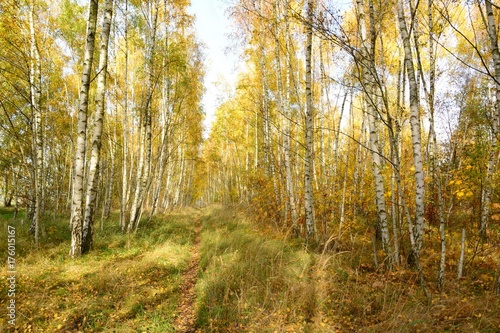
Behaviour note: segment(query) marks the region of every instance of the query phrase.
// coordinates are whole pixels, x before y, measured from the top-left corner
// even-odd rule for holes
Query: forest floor
[[[201,226],[200,217],[197,215],[196,223],[194,243],[191,249],[190,254],[191,258],[188,267],[182,276],[182,284],[180,290],[180,297],[178,308],[177,308],[175,320],[173,325],[176,332],[181,333],[194,333],[197,331],[195,327],[196,317],[196,313],[195,309],[196,303],[196,293],[195,288],[197,280],[200,260],[200,253],[199,246],[200,242]]]
[[[11,209],[0,209],[0,260],[7,261],[7,225],[16,227],[16,296],[16,327],[8,325],[7,304],[12,298],[8,296],[7,269],[1,270],[0,303],[0,332],[180,332],[496,332],[500,332],[500,298],[490,290],[493,283],[490,272],[495,270],[495,263],[486,259],[466,268],[463,280],[456,281],[451,263],[457,259],[450,256],[445,287],[441,292],[435,289],[433,281],[427,281],[433,299],[427,300],[419,285],[416,272],[403,268],[392,271],[376,270],[372,263],[370,236],[366,231],[352,231],[349,243],[343,244],[337,252],[318,253],[306,250],[301,242],[289,238],[270,227],[249,219],[241,209],[216,206],[199,209],[187,208],[142,222],[136,235],[124,235],[119,231],[118,216],[113,216],[97,226],[94,250],[83,258],[73,259],[68,256],[70,240],[67,215],[46,218],[43,239],[38,249],[34,248],[24,217],[13,220]],[[426,276],[432,276],[437,254],[425,253],[424,267]]]

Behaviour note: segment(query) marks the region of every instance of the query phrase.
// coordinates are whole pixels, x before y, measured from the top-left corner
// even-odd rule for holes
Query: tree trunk
[[[87,178],[86,196],[85,205],[85,215],[83,227],[82,254],[88,253],[92,247],[93,239],[93,226],[95,219],[97,191],[98,193],[99,175],[100,153],[101,148],[105,106],[106,81],[107,77],[108,48],[113,6],[113,0],[106,0],[105,5],[104,16],[101,37],[101,42],[99,56],[99,61],[96,96],[96,110],[94,116],[94,128],[93,132],[91,153]]]
[[[463,268],[464,259],[465,249],[465,245],[466,231],[464,227],[462,230],[461,243],[461,247],[459,260],[457,270],[457,279],[461,279],[462,278]]]
[[[486,236],[490,215],[491,197],[493,185],[493,178],[497,165],[499,147],[498,146],[500,122],[500,52],[498,44],[498,36],[492,2],[490,0],[486,0],[485,3],[487,29],[493,61],[494,68],[495,92],[495,98],[491,120],[492,131],[491,142],[491,150],[488,161],[484,183],[482,191],[480,233],[481,238],[484,240]]]
[[[444,205],[442,190],[442,182],[440,170],[438,163],[436,162],[439,153],[435,129],[434,107],[435,93],[435,67],[434,44],[434,25],[432,12],[433,0],[428,0],[428,7],[429,41],[429,89],[427,94],[427,98],[429,110],[429,119],[430,123],[429,138],[431,149],[429,150],[430,164],[432,170],[433,182],[437,187],[437,197],[438,213],[440,225],[440,235],[441,247],[440,262],[438,274],[438,282],[437,284],[439,289],[443,288],[446,258],[446,237],[445,228]],[[417,63],[421,63],[420,58]]]
[[[340,242],[342,233],[342,229],[345,219],[345,205],[346,199],[347,183],[349,167],[350,150],[351,140],[349,140],[347,144],[346,154],[345,159],[345,166],[343,178],[342,191],[340,209],[339,224],[337,236],[337,241],[335,244],[336,247]],[[352,90],[351,91],[351,99],[349,116],[350,126],[354,130],[353,119],[354,119],[353,115]]]
[[[309,22],[306,27],[306,71],[305,75],[306,107],[306,120],[305,145],[306,149],[305,158],[304,184],[305,192],[305,213],[306,235],[306,242],[317,241],[317,232],[315,220],[314,195],[313,190],[313,178],[314,140],[313,136],[314,124],[314,114],[311,88],[312,80],[311,81],[312,73],[311,69],[312,59],[312,29],[311,25],[313,21],[313,0],[308,0],[307,5],[307,18]]]
[[[160,191],[163,186],[162,181],[166,164],[168,161],[168,157],[169,151],[168,147],[170,124],[171,122],[169,109],[170,105],[170,84],[168,74],[169,63],[167,54],[163,59],[162,68],[165,68],[165,72],[167,75],[164,79],[164,87],[162,90],[162,117],[161,122],[162,126],[161,133],[161,141],[159,151],[159,156],[157,160],[159,161],[158,171],[156,174],[155,188],[153,192],[152,204],[148,219],[149,221],[155,213],[157,208],[160,195]],[[168,53],[169,45],[169,40],[168,21],[165,22],[165,49]],[[165,0],[164,3],[164,19],[167,20],[168,13],[167,10],[167,1]]]
[[[30,31],[30,87],[31,107],[33,120],[32,124],[33,140],[34,174],[35,194],[34,213],[32,222],[32,226],[34,230],[34,236],[35,246],[38,246],[43,206],[43,142],[42,125],[41,102],[41,62],[35,34],[34,12],[35,10],[33,0],[30,3],[29,17]]]
[[[413,154],[413,163],[415,170],[415,181],[416,185],[415,192],[415,222],[412,230],[414,241],[408,261],[412,266],[419,267],[420,258],[420,254],[422,246],[422,238],[424,226],[424,201],[425,191],[423,165],[423,161],[421,149],[420,115],[419,94],[413,62],[413,58],[410,40],[405,18],[403,0],[398,0],[398,17],[400,34],[403,42],[406,68],[409,83],[410,111],[410,121],[412,142]]]
[[[295,203],[294,186],[292,176],[290,156],[290,138],[291,124],[290,95],[290,81],[289,34],[289,29],[287,8],[284,9],[285,31],[285,53],[284,57],[285,61],[285,83],[283,87],[283,78],[281,66],[281,55],[280,48],[278,19],[279,11],[279,1],[275,5],[276,19],[275,43],[276,51],[276,57],[278,76],[278,96],[282,117],[284,118],[283,135],[283,161],[285,169],[286,215],[290,216],[293,236],[298,237],[297,212]]]
[[[142,211],[143,202],[146,196],[151,167],[152,147],[151,118],[152,100],[154,89],[154,61],[156,41],[156,35],[158,12],[158,3],[154,0],[154,6],[150,25],[151,29],[150,34],[150,49],[148,53],[149,61],[149,72],[146,90],[146,98],[141,127],[142,135],[141,133],[142,141],[140,159],[137,169],[136,188],[130,215],[130,221],[128,227],[128,232],[137,229]]]
[[[360,30],[362,43],[363,43],[361,59],[362,73],[362,82],[365,98],[369,131],[370,148],[372,157],[372,171],[375,183],[375,194],[377,210],[377,229],[380,228],[382,239],[382,246],[389,258],[392,254],[390,250],[390,243],[387,219],[387,213],[385,199],[384,177],[382,173],[381,149],[379,144],[378,121],[379,116],[378,105],[378,98],[376,95],[374,86],[377,81],[374,54],[375,48],[374,41],[376,41],[373,6],[372,1],[370,1],[369,8],[369,22],[370,28],[367,32],[365,25],[365,8],[363,0],[357,0]]]
[[[128,203],[129,186],[128,177],[128,142],[129,138],[128,133],[129,129],[128,118],[128,0],[125,0],[124,25],[124,40],[125,44],[124,67],[124,84],[123,91],[124,89],[123,104],[123,124],[122,135],[123,139],[122,150],[122,187],[120,205],[120,223],[121,231],[124,232],[127,228],[127,219],[126,215]]]
[[[89,91],[91,77],[94,49],[98,8],[98,0],[89,0],[89,14],[87,24],[87,37],[84,58],[83,70],[82,74],[77,129],[77,137],[75,149],[72,204],[72,217],[71,221],[72,235],[70,254],[72,256],[80,256],[82,252],[83,222],[83,210],[84,174],[85,164],[86,138]]]
[[[107,189],[107,196],[106,203],[104,211],[104,218],[109,218],[111,211],[113,199],[114,182],[115,174],[116,163],[117,143],[116,126],[114,126],[113,142],[109,141],[109,148],[111,163],[110,172]]]

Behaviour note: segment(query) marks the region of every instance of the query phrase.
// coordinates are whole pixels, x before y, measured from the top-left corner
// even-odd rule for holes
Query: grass
[[[6,236],[8,224],[16,226],[17,268],[16,300],[18,332],[174,332],[172,325],[179,299],[182,272],[187,267],[194,236],[195,222],[201,214],[202,230],[200,248],[201,257],[196,290],[197,332],[452,332],[500,332],[500,298],[492,292],[491,272],[497,263],[488,256],[479,255],[466,269],[465,277],[459,281],[454,279],[457,249],[450,246],[445,288],[439,292],[432,277],[436,276],[438,239],[428,239],[422,263],[433,298],[427,302],[415,272],[402,267],[392,272],[374,269],[372,262],[371,236],[366,230],[352,227],[337,252],[318,253],[306,250],[299,241],[290,239],[260,221],[252,220],[240,210],[212,205],[200,212],[188,208],[142,223],[139,231],[133,236],[120,234],[116,215],[104,222],[104,231],[97,231],[94,251],[79,259],[68,258],[69,238],[68,218],[62,215],[44,221],[45,236],[38,250],[34,248],[26,223],[21,225],[22,215],[13,222],[11,209],[0,209],[0,231]],[[0,290],[0,333],[6,326],[7,285],[3,269]],[[7,245],[5,237],[0,238],[0,254],[5,263]]]
[[[20,223],[22,216],[16,221],[12,221],[12,211],[2,208],[0,218],[2,234],[6,236],[7,224],[16,225],[17,272],[16,291],[17,318],[16,322],[19,331],[26,332],[173,332],[172,324],[178,300],[178,289],[181,282],[181,274],[189,259],[189,252],[193,239],[192,212],[172,214],[158,217],[148,223],[144,222],[137,234],[132,236],[120,234],[117,215],[104,222],[104,231],[96,231],[94,250],[83,258],[73,259],[68,256],[70,239],[67,217],[63,216],[45,220],[44,225],[46,236],[36,251],[28,233],[29,225]],[[1,290],[0,328],[6,328],[6,283],[2,283]],[[6,260],[6,240],[3,236],[0,244],[2,260]],[[2,271],[2,281],[5,281],[5,271]]]
[[[326,326],[325,322],[314,322],[319,305],[314,289],[316,285],[315,277],[312,273],[316,258],[298,245],[294,245],[282,239],[260,233],[240,215],[233,210],[216,208],[202,219],[204,230],[202,234],[201,249],[202,256],[200,264],[201,272],[197,287],[197,293],[199,297],[198,320],[197,325],[207,332],[236,332],[243,331],[264,332],[287,331],[296,332],[307,330],[315,332],[321,323]]]
[[[500,298],[489,290],[491,283],[481,282],[480,267],[467,268],[474,273],[461,281],[455,281],[452,277],[453,266],[448,269],[446,287],[441,291],[435,290],[435,281],[428,280],[428,286],[434,298],[428,303],[419,285],[417,273],[402,267],[394,272],[378,271],[373,267],[370,235],[364,230],[351,229],[351,236],[339,252],[319,254],[307,251],[298,243],[285,238],[280,234],[256,221],[250,222],[248,217],[236,211],[221,207],[214,207],[203,219],[201,271],[197,287],[198,301],[198,327],[205,332],[500,332]],[[435,256],[430,249],[425,255],[425,275],[431,277],[435,275]]]

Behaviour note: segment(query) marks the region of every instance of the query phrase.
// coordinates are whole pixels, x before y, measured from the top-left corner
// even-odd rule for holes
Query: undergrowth
[[[14,221],[10,210],[2,209],[0,217],[2,235],[6,235],[8,224],[16,227],[17,272],[16,281],[16,328],[20,332],[173,332],[172,325],[176,308],[181,275],[187,264],[193,235],[192,212],[159,216],[148,222],[143,221],[139,230],[135,235],[123,235],[119,229],[118,215],[114,215],[104,222],[102,232],[98,226],[95,232],[94,250],[81,258],[73,259],[69,257],[70,235],[67,216],[52,217],[44,219],[44,234],[39,246],[36,250],[29,232],[29,223],[21,223],[23,216]],[[3,269],[0,291],[0,331],[8,328],[6,310],[7,292],[6,273]],[[1,237],[0,245],[2,262],[6,262],[6,237]]]
[[[443,290],[438,291],[433,280],[429,279],[427,285],[432,294],[432,299],[428,302],[420,286],[417,274],[403,266],[393,271],[374,268],[370,234],[365,230],[351,230],[350,235],[338,251],[321,253],[305,250],[301,243],[287,238],[257,220],[252,220],[235,210],[220,207],[214,208],[203,220],[201,271],[198,286],[198,326],[204,332],[500,332],[500,299],[490,291],[489,284],[476,279],[476,273],[459,282],[453,278],[452,266],[447,273],[447,281]],[[426,276],[432,278],[436,255],[425,253],[427,260],[423,262]]]
[[[438,238],[425,240],[429,243],[422,255],[422,265],[432,299],[427,300],[420,286],[417,273],[402,266],[393,271],[374,267],[370,233],[366,230],[351,228],[335,252],[329,251],[322,253],[306,249],[300,241],[289,238],[258,220],[252,220],[239,209],[213,206],[199,212],[189,208],[142,223],[135,235],[121,235],[116,214],[104,222],[102,231],[97,227],[93,252],[81,258],[73,259],[68,256],[70,239],[67,216],[48,217],[44,220],[43,239],[36,250],[22,213],[13,221],[12,210],[0,209],[0,259],[6,262],[6,237],[8,224],[16,226],[17,275],[16,279],[17,332],[174,332],[172,325],[179,300],[182,273],[189,262],[197,217],[201,214],[202,233],[200,247],[201,257],[197,285],[196,332],[454,332],[500,332],[500,299],[492,291],[491,270],[496,267],[490,256],[479,255],[466,267],[463,280],[454,279],[457,249],[450,246],[445,287],[439,292],[435,286]],[[0,292],[0,332],[8,328],[6,312],[7,293],[6,270],[2,270]],[[380,265],[384,262],[380,253]]]

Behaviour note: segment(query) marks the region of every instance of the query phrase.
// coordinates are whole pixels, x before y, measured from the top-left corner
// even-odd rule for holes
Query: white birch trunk
[[[498,36],[492,2],[490,0],[486,0],[485,4],[487,27],[487,31],[490,42],[490,47],[492,55],[494,68],[495,92],[495,99],[491,118],[492,130],[491,149],[486,172],[486,176],[484,182],[482,196],[482,200],[480,230],[480,236],[484,239],[486,236],[490,215],[491,198],[493,183],[493,178],[497,165],[498,146],[500,122],[500,52],[498,44]]]
[[[310,21],[306,28],[306,71],[305,75],[306,109],[306,119],[305,144],[306,148],[305,159],[304,182],[305,194],[304,198],[306,233],[306,243],[317,241],[317,232],[315,218],[314,198],[313,187],[313,177],[314,140],[313,136],[314,124],[314,114],[312,97],[311,84],[312,70],[311,72],[312,56],[312,28],[311,26],[313,18],[313,0],[308,0],[307,5],[307,19]]]
[[[123,104],[123,124],[122,135],[123,139],[122,150],[122,187],[120,205],[120,223],[121,231],[124,232],[127,227],[127,220],[126,215],[129,197],[128,166],[128,144],[129,138],[128,133],[129,129],[128,118],[128,49],[128,0],[125,0],[124,27],[125,56],[124,72],[124,84],[123,91],[124,89]]]
[[[289,47],[289,28],[287,8],[284,9],[285,31],[285,53],[284,57],[285,61],[285,83],[283,88],[282,82],[283,76],[282,78],[280,43],[279,38],[278,17],[279,11],[278,2],[276,2],[276,24],[275,40],[276,52],[276,57],[278,73],[278,93],[282,117],[284,118],[283,135],[283,161],[285,169],[285,184],[287,215],[289,215],[291,219],[292,233],[295,237],[298,235],[297,216],[297,212],[295,203],[294,186],[292,176],[290,157],[290,136],[291,124],[290,95],[290,76],[289,72],[290,68]]]
[[[466,232],[465,228],[462,229],[461,244],[461,248],[459,260],[457,270],[457,279],[461,279],[463,272],[463,268],[465,249],[465,244]]]
[[[156,175],[155,189],[154,189],[151,208],[148,219],[150,220],[155,213],[158,205],[161,187],[163,187],[161,181],[163,178],[165,167],[168,157],[168,143],[170,119],[169,105],[170,103],[170,86],[169,82],[170,78],[166,77],[164,80],[164,86],[162,90],[162,115],[161,124],[162,128],[161,133],[161,141],[158,160],[159,162],[159,169]],[[168,53],[169,45],[169,39],[167,1],[165,0],[164,3],[164,11],[165,27],[164,31],[165,35],[165,49]],[[168,59],[168,54],[163,59],[162,68],[165,68],[165,73],[168,73],[169,64]]]
[[[30,89],[31,105],[33,121],[32,127],[33,137],[34,175],[35,193],[35,206],[32,224],[34,228],[34,236],[35,246],[38,246],[39,240],[39,236],[43,207],[43,142],[42,125],[41,102],[41,61],[36,39],[34,24],[34,1],[30,1],[29,17],[30,33]]]
[[[365,8],[363,0],[357,0],[361,39],[363,44],[362,61],[362,82],[365,95],[369,132],[370,147],[372,158],[372,171],[375,183],[375,194],[377,210],[378,228],[379,226],[382,236],[382,241],[383,249],[389,257],[391,256],[390,245],[385,198],[385,193],[384,178],[381,168],[382,164],[381,159],[381,152],[379,142],[379,136],[377,123],[378,117],[378,113],[377,97],[375,93],[376,72],[374,54],[375,47],[374,42],[376,40],[375,33],[373,5],[370,0],[369,9],[369,19],[370,27],[368,35],[365,25]]]
[[[85,205],[85,214],[83,226],[82,247],[82,254],[88,253],[92,247],[93,241],[93,225],[95,220],[96,210],[96,201],[98,189],[99,179],[100,149],[101,151],[103,126],[105,110],[105,101],[106,87],[109,39],[113,7],[113,0],[106,0],[105,5],[101,36],[101,42],[99,54],[99,59],[96,96],[96,110],[94,114],[94,127],[93,131],[91,153],[87,178],[86,196]]]
[[[415,192],[415,222],[413,228],[414,245],[409,258],[409,263],[418,267],[419,265],[421,248],[423,239],[422,240],[424,225],[424,199],[425,191],[423,165],[423,161],[421,147],[421,143],[419,94],[414,67],[409,33],[406,24],[404,9],[403,0],[398,0],[398,18],[400,35],[403,41],[406,69],[409,83],[410,113],[410,121],[412,142],[413,154],[413,163],[415,170],[415,181],[416,185]]]
[[[98,7],[98,0],[89,0],[89,13],[87,27],[87,35],[81,84],[77,130],[77,137],[75,149],[72,204],[72,217],[71,221],[72,235],[70,254],[72,256],[80,256],[82,252],[83,222],[83,211],[84,179],[85,164],[86,142],[87,118],[88,109],[89,89],[91,77],[95,38]]]
[[[481,219],[480,228],[480,235],[483,241],[486,237],[490,215],[491,197],[493,185],[493,180],[499,157],[499,144],[500,118],[500,52],[498,44],[498,37],[495,17],[493,11],[493,5],[490,0],[486,0],[485,5],[487,20],[488,36],[490,40],[490,46],[493,58],[495,87],[495,99],[491,117],[492,129],[491,150],[487,167],[485,181],[483,186]],[[498,272],[498,276],[496,288],[496,292],[500,294],[500,261],[499,259]]]
[[[105,219],[109,218],[111,212],[113,197],[114,185],[114,181],[116,169],[116,158],[118,149],[117,146],[118,139],[116,127],[114,124],[113,129],[113,140],[108,141],[110,155],[111,164],[111,168],[108,183],[107,196],[106,203],[103,215]],[[118,100],[119,99],[115,98],[115,106],[114,115],[116,118],[118,114],[117,110]],[[115,76],[114,88],[116,94],[117,86],[116,77]]]
[[[298,235],[298,221],[297,210],[295,200],[295,189],[292,171],[291,160],[291,147],[290,142],[291,136],[292,114],[290,104],[291,78],[290,80],[291,62],[290,38],[289,29],[288,14],[287,7],[285,7],[285,45],[286,49],[285,62],[285,109],[286,121],[284,131],[284,156],[287,190],[290,209],[291,214],[292,234],[297,237]]]
[[[347,181],[349,168],[349,164],[350,150],[351,140],[348,140],[347,147],[347,153],[345,159],[345,166],[343,178],[342,190],[342,194],[340,208],[340,214],[338,231],[337,236],[337,241],[335,244],[336,247],[340,242],[342,233],[342,229],[345,219],[345,206],[347,186]],[[351,95],[350,112],[349,119],[351,128],[354,128],[353,123],[353,112],[352,93]]]
[[[150,35],[151,37],[148,55],[149,59],[149,73],[146,91],[146,98],[141,128],[142,134],[141,133],[142,141],[141,146],[140,161],[137,169],[136,188],[130,214],[130,220],[128,226],[128,231],[137,230],[142,212],[142,208],[143,202],[146,196],[151,167],[152,146],[151,117],[152,101],[154,89],[154,61],[158,12],[158,4],[155,0],[150,26],[151,28]]]

